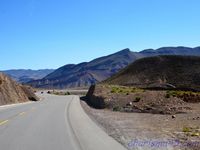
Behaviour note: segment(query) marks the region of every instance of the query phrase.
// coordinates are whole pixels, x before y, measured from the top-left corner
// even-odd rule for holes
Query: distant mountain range
[[[200,47],[193,48],[185,47],[179,46],[181,47],[165,47],[154,50],[155,49],[147,49],[140,52],[138,52],[144,56],[144,57],[146,56],[150,56],[165,55],[184,55],[199,56],[200,54]]]
[[[33,81],[28,82],[28,84],[38,88],[58,88],[60,89],[65,88],[80,87],[89,86],[98,82],[102,81],[115,74],[128,65],[138,59],[146,57],[161,55],[187,55],[200,56],[200,47],[193,48],[185,47],[165,47],[154,50],[150,49],[144,50],[140,52],[133,52],[128,49],[125,49],[116,53],[106,56],[95,59],[89,62],[84,62],[76,65],[74,64],[69,64],[61,67],[49,74],[45,77],[41,79]]]
[[[22,83],[26,83],[33,80],[36,80],[44,78],[45,76],[53,72],[55,70],[51,69],[45,69],[37,70],[23,69],[13,70],[15,69],[11,70],[0,71],[2,72],[9,76],[16,81]]]
[[[192,90],[200,91],[200,57],[194,56],[178,56],[167,55],[163,56],[156,56],[140,59],[131,64],[124,69],[123,70],[104,81],[102,82],[104,83],[116,85],[130,86],[146,88],[151,88],[156,89],[154,88],[175,89],[173,88]]]

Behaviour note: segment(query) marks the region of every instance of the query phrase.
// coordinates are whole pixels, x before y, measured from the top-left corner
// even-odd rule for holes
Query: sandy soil
[[[169,115],[156,114],[144,113],[134,113],[116,112],[106,109],[95,109],[90,107],[83,101],[81,101],[81,105],[82,105],[85,111],[91,118],[93,120],[104,130],[111,136],[126,147],[127,149],[132,150],[144,149],[147,150],[159,150],[157,149],[165,150],[169,149],[178,150],[200,150],[200,135],[199,137],[200,129],[200,103],[193,104],[191,103],[189,104],[192,109],[187,111],[187,113],[177,114],[175,116]]]

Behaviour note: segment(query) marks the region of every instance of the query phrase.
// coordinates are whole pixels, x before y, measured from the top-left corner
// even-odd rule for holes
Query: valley
[[[200,0],[74,0],[2,0],[0,4],[0,137],[0,150],[200,150],[200,25],[199,12]]]
[[[68,146],[62,143],[60,149],[67,147],[71,147],[71,149],[99,149],[95,146],[103,142],[106,150],[112,147],[119,149],[138,150],[136,149],[152,150],[157,149],[176,150],[180,149],[197,150],[200,148],[200,113],[199,109],[200,105],[200,58],[198,52],[198,48],[191,49],[182,47],[172,48],[169,47],[156,50],[146,50],[136,53],[126,49],[107,56],[98,58],[87,63],[83,63],[76,65],[66,65],[50,73],[43,78],[34,80],[21,84],[2,73],[0,83],[1,105],[16,103],[20,105],[10,106],[0,109],[2,116],[0,114],[0,126],[10,128],[10,130],[15,131],[12,127],[12,122],[18,126],[27,124],[28,117],[20,123],[15,120],[16,117],[29,113],[29,105],[34,110],[38,108],[37,113],[43,114],[43,118],[38,115],[32,117],[41,120],[46,119],[45,115],[54,114],[50,118],[58,121],[62,128],[55,131],[54,136],[61,136],[69,142]],[[68,119],[67,128],[63,127],[62,122],[63,118],[57,117],[63,114],[64,109],[64,116],[69,115],[70,110],[74,112],[72,118]],[[47,132],[41,138],[53,138],[49,133],[56,125],[46,128],[38,123],[38,128]],[[38,146],[55,149],[54,145],[50,148],[48,141],[42,143],[38,141]],[[27,130],[22,138],[32,138],[27,135],[33,134],[32,129],[37,130],[36,128],[31,128],[31,130]],[[35,148],[34,143],[27,141],[25,147]],[[61,134],[61,130],[67,130],[69,137],[65,135]],[[105,144],[101,137],[97,137],[100,135],[108,140]],[[8,149],[6,142],[2,139],[5,149]],[[55,140],[55,145],[59,145],[61,141]],[[95,144],[94,138],[100,138],[99,141]],[[16,140],[13,139],[13,143],[11,146],[15,147]],[[43,107],[47,110],[52,110],[52,112],[47,112],[41,108]],[[34,136],[36,137],[41,133],[35,132]],[[23,102],[32,102],[22,106]],[[76,123],[82,120],[82,126]],[[71,109],[71,103],[76,103]],[[7,131],[8,135],[12,135],[8,129]],[[92,133],[98,132],[97,136]],[[85,137],[90,134],[91,138]],[[65,110],[63,107],[66,102]],[[16,112],[18,115],[11,114]],[[49,119],[45,122],[51,122]],[[72,134],[75,139],[71,138]],[[191,51],[191,55],[187,54]],[[91,129],[87,128],[91,125]],[[181,53],[183,55],[176,55]]]

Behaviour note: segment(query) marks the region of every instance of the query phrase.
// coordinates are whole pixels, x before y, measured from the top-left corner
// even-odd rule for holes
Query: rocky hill
[[[29,82],[29,85],[40,88],[61,88],[78,87],[89,86],[91,85],[102,81],[116,73],[131,63],[138,59],[146,57],[161,55],[189,55],[200,56],[200,47],[193,48],[183,47],[164,47],[156,50],[150,49],[145,50],[140,52],[131,52],[128,48],[108,56],[98,58],[90,62],[86,62],[75,65],[73,64],[66,65],[62,67],[59,68],[52,73],[43,78],[44,79]]]
[[[103,82],[106,83],[117,85],[122,85],[139,87],[146,88],[172,88],[187,89],[196,90],[200,91],[200,57],[190,56],[157,56],[153,57],[150,57],[141,59],[136,61],[117,74]]]
[[[9,77],[5,75],[2,73],[0,73],[0,105],[10,104],[15,103],[24,102],[32,100],[33,101],[37,101],[38,99],[35,95],[31,88],[29,87],[24,86],[19,84],[14,81]]]

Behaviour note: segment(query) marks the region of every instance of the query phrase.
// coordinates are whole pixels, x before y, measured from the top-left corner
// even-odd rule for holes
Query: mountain
[[[22,83],[26,83],[32,80],[42,79],[44,77],[50,73],[51,73],[55,70],[51,69],[47,69],[35,70],[26,69],[28,70],[24,69],[20,69],[16,70],[9,70],[1,71],[6,74],[16,81]]]
[[[131,64],[117,74],[111,77],[104,81],[104,83],[118,85],[132,86],[146,88],[172,88],[185,89],[196,90],[200,91],[200,57],[194,56],[177,56],[179,55],[173,56],[168,55],[164,56],[157,56],[140,59]]]
[[[14,81],[9,77],[2,73],[0,73],[0,105],[2,105],[16,103],[30,101],[30,100],[37,101],[38,99],[35,95],[33,91],[32,91],[30,87],[24,86]]]
[[[100,82],[111,76],[119,71],[128,65],[136,60],[141,58],[154,56],[161,55],[189,55],[200,56],[200,47],[193,48],[183,47],[165,47],[154,50],[152,49],[147,49],[140,52],[133,52],[128,49],[128,48],[113,54],[106,56],[98,58],[89,62],[86,62],[75,65],[76,64],[70,64],[59,68],[53,72],[42,79],[34,81],[29,82],[28,84],[35,87],[40,88],[65,88],[78,87],[89,86],[98,82]]]
[[[125,49],[121,51],[114,54],[99,58],[93,60],[89,62],[86,62],[75,65],[73,64],[66,65],[62,67],[59,68],[52,73],[43,78],[43,79],[30,82],[28,83],[31,85],[35,87],[44,88],[64,88],[75,87],[88,86],[97,82],[104,80],[109,77],[113,74],[117,73],[118,71],[126,66],[132,62],[136,59],[137,59],[137,56],[132,54],[134,53],[129,50],[130,49]]]

